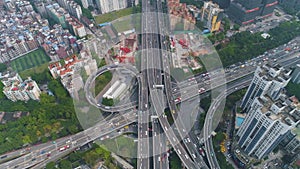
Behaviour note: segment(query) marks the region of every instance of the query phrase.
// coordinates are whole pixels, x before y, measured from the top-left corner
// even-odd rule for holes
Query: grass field
[[[96,24],[100,24],[105,22],[109,22],[125,16],[129,15],[133,13],[133,7],[129,8],[128,8],[117,11],[112,12],[104,14],[99,15],[95,17],[95,20]]]
[[[50,61],[50,59],[42,49],[39,49],[22,56],[21,57],[16,59],[11,62],[11,66],[14,70],[18,72],[23,71],[27,69],[33,68],[41,65]]]
[[[49,63],[48,62],[43,64],[42,64],[33,68],[24,70],[24,71],[19,72],[20,76],[23,78],[31,77],[34,74],[39,74],[45,72],[47,70],[48,70]]]
[[[112,24],[117,31],[118,32],[122,32],[133,29],[133,27],[131,23],[131,19],[127,18],[121,21],[117,21],[113,23]]]
[[[137,146],[134,142],[133,139],[125,136],[120,136],[114,139],[109,139],[101,141],[100,142],[101,146],[102,146],[109,151],[116,153],[125,157],[134,157],[136,154]]]

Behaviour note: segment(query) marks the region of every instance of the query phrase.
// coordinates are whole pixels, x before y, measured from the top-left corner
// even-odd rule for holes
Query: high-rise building
[[[75,35],[81,38],[82,37],[86,36],[87,35],[84,25],[80,22],[79,21],[79,20],[74,17],[69,17],[71,18],[66,18],[66,22],[68,26]]]
[[[220,9],[218,5],[210,1],[208,2],[204,2],[204,5],[201,11],[201,21],[203,21],[205,25],[210,31],[210,32],[214,32],[219,30],[220,29],[221,21],[222,17],[223,9]]]
[[[228,12],[229,17],[235,22],[241,25],[243,25],[251,23],[258,19],[262,19],[268,17],[272,15],[276,5],[279,2],[276,0],[236,0],[232,1],[229,7]]]
[[[297,64],[296,67],[291,76],[292,79],[290,80],[294,83],[295,83],[299,84],[300,82],[300,64]]]
[[[267,94],[274,100],[277,100],[280,96],[280,94],[283,88],[287,85],[290,80],[290,78],[291,70],[288,70],[284,69],[278,65],[271,65],[267,64],[260,67],[258,67],[255,72],[251,83],[242,101],[242,102],[241,106],[243,110],[249,110],[250,106],[255,98]]]
[[[27,94],[31,99],[35,100],[39,100],[40,95],[41,91],[38,86],[36,82],[29,78],[28,79],[24,81],[26,86],[25,85],[25,90]]]
[[[81,0],[82,6],[87,9],[89,5],[88,0]]]
[[[70,17],[69,13],[63,8],[58,5],[60,4],[55,3],[51,5],[47,5],[46,8],[46,10],[49,16],[57,22],[64,28],[68,28],[67,27],[65,20],[66,17]]]
[[[22,101],[28,101],[29,99],[38,100],[41,92],[38,86],[35,81],[34,81],[30,78],[24,81],[21,78],[17,73],[13,72],[6,72],[6,73],[2,75],[3,74],[0,75],[1,81],[4,85],[3,92],[8,99],[14,102],[19,100]]]
[[[256,97],[252,103],[244,121],[243,122],[237,133],[239,146],[243,149],[246,154],[254,156],[260,159],[266,156],[272,151],[288,136],[290,132],[296,128],[299,123],[300,114],[296,107],[291,106],[286,103],[287,97],[282,95],[281,98],[275,101],[267,95],[262,95],[264,96]],[[294,150],[298,146],[294,146],[294,140],[292,139],[290,143],[290,149]]]
[[[127,8],[127,0],[96,0],[97,7],[101,10],[101,13],[106,13],[122,9]]]
[[[283,146],[284,150],[291,154],[299,154],[300,150],[300,125],[298,125],[298,126],[290,131],[289,132],[286,137],[280,144]],[[298,111],[298,117],[300,117],[300,111]]]

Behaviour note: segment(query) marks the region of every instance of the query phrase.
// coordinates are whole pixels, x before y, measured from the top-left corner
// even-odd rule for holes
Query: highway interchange
[[[227,87],[227,92],[221,93],[212,103],[205,120],[203,135],[205,148],[209,163],[206,164],[199,153],[200,140],[193,134],[188,132],[184,125],[177,117],[181,117],[183,112],[177,110],[175,98],[181,97],[182,103],[203,93],[195,92],[200,88],[204,88],[206,92],[212,88],[210,81],[218,82],[219,77],[218,70],[210,72],[210,79],[205,78],[201,75],[196,76],[191,80],[186,80],[175,85],[171,82],[169,66],[167,60],[154,58],[158,56],[164,56],[164,53],[158,50],[148,50],[156,47],[167,51],[167,47],[163,45],[162,40],[165,36],[159,36],[152,34],[146,34],[142,40],[142,45],[145,50],[145,65],[142,64],[142,70],[140,74],[130,67],[123,65],[111,65],[100,68],[98,72],[89,77],[85,87],[85,91],[89,90],[90,85],[99,74],[112,69],[122,68],[132,70],[133,74],[138,77],[139,87],[138,111],[132,109],[137,106],[137,102],[133,102],[119,107],[106,107],[101,105],[94,100],[91,93],[86,92],[87,100],[93,105],[105,111],[116,112],[123,112],[118,114],[114,114],[103,122],[74,135],[58,139],[54,142],[50,142],[15,151],[5,154],[6,157],[0,160],[18,157],[10,161],[0,164],[0,168],[43,168],[47,162],[56,160],[64,156],[82,146],[99,138],[107,136],[108,134],[134,122],[138,122],[138,168],[151,168],[150,156],[154,155],[153,164],[154,168],[168,168],[167,147],[166,142],[167,139],[179,157],[187,168],[216,168],[220,168],[214,154],[212,143],[211,133],[218,122],[213,122],[215,112],[221,102],[225,99],[227,95],[237,90],[248,86],[251,80],[251,76],[257,65],[267,58],[274,61],[279,62],[284,66],[295,65],[299,60],[299,52],[293,51],[288,53],[284,50],[285,46],[279,47],[276,52],[267,54],[256,58],[252,60],[254,64],[241,68],[240,64],[230,69],[234,71],[226,72],[226,83],[232,82]],[[160,30],[167,28],[165,21],[157,18],[155,15],[143,15],[142,26],[147,32],[157,31],[157,34],[168,31]],[[173,130],[164,115],[165,105],[165,101],[172,112],[173,109],[172,117],[176,119],[174,124],[177,130]],[[150,4],[145,0],[143,2],[143,11],[149,12]],[[149,122],[152,122],[152,140],[150,143],[149,132]],[[290,47],[295,42],[299,47],[299,37],[290,43]],[[153,85],[160,85],[164,83],[164,88],[153,88]],[[153,21],[164,26],[153,27]],[[160,12],[160,7],[156,5],[156,10]],[[164,71],[164,76],[160,73],[160,69]],[[152,153],[149,146],[152,142]],[[213,86],[214,89],[220,86]],[[247,74],[251,75],[243,78]],[[225,85],[220,82],[219,85]],[[180,143],[183,139],[183,144]],[[239,70],[234,72],[237,68]]]
[[[43,164],[38,166],[44,166],[48,162],[60,158],[65,155],[69,153],[75,149],[82,146],[87,143],[92,141],[97,138],[103,137],[108,133],[116,130],[126,125],[137,121],[136,114],[138,113],[134,112],[130,112],[122,116],[127,117],[128,122],[121,123],[119,121],[120,127],[116,128],[107,128],[107,123],[102,124],[98,124],[84,131],[68,137],[63,138],[56,140],[56,143],[54,144],[50,142],[38,145],[32,146],[29,154],[27,154],[26,149],[23,149],[12,152],[6,154],[7,158],[17,156],[23,153],[27,155],[25,155],[0,165],[0,168],[13,168],[16,166],[22,166],[22,168],[26,168],[26,166],[32,166],[40,162]],[[230,92],[230,88],[235,90],[246,87],[251,81],[251,76],[239,79],[231,83],[227,86],[229,90],[227,94]],[[73,144],[71,148],[65,151],[57,151],[56,147],[60,147],[65,146],[67,142],[72,139]],[[294,64],[299,61],[299,59],[294,57],[289,58],[289,60],[287,56],[287,61],[283,64],[288,65]],[[51,152],[51,157],[47,159],[46,154],[40,156],[40,152],[44,150],[47,152]],[[208,149],[213,146],[206,146],[206,151],[210,151],[206,154],[211,154],[211,149]],[[111,117],[116,124],[119,117]],[[32,161],[35,157],[36,160]],[[133,117],[130,120],[129,117]],[[93,135],[93,138],[89,137]],[[109,119],[105,121],[110,121]],[[39,167],[32,167],[37,168]],[[213,104],[216,105],[216,103]]]

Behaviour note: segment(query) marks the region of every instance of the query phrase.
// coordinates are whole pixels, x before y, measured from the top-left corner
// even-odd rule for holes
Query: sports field
[[[28,69],[38,66],[39,66],[50,61],[50,59],[42,49],[37,49],[39,50],[36,50],[27,54],[16,59],[11,62],[11,66],[14,70],[18,72]]]

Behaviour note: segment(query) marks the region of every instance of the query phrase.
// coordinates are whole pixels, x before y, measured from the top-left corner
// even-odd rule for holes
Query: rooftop
[[[300,122],[300,112],[295,106],[289,105],[287,104],[285,100],[278,100],[274,102],[268,95],[264,95],[264,96],[257,98],[257,99],[261,105],[262,106],[260,110],[264,114],[269,118],[273,120],[278,120],[290,126],[291,125],[295,124]],[[280,109],[278,113],[273,112],[272,108],[271,110],[272,105],[275,105]],[[287,96],[285,96],[286,100],[288,100]]]

